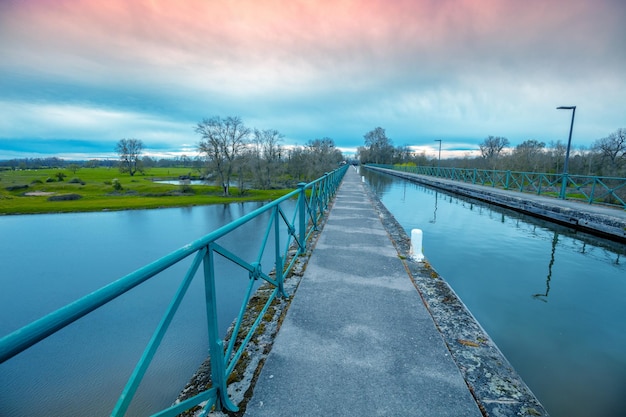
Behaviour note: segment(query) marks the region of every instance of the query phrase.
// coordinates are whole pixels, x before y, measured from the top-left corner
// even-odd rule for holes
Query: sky
[[[283,146],[302,145],[316,138],[332,137],[337,147],[348,154],[364,144],[364,134],[381,126],[396,147],[407,145],[434,156],[441,140],[443,156],[475,155],[479,145],[488,135],[507,137],[513,146],[527,140],[567,142],[572,112],[557,106],[577,106],[572,139],[573,149],[590,144],[626,125],[626,3],[622,0],[95,0],[0,0],[0,159],[54,156],[73,159],[114,157],[115,143],[124,137],[143,140],[146,154],[162,157],[181,155],[195,156],[200,138],[193,129],[203,118],[237,116],[250,128],[278,130],[284,137]]]

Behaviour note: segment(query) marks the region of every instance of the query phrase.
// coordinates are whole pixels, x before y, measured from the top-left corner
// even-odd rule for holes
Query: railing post
[[[217,391],[217,401],[216,408],[219,410],[222,406],[230,411],[238,411],[238,407],[233,404],[230,400],[227,393],[227,375],[225,375],[225,366],[223,341],[219,338],[219,334],[216,304],[216,298],[213,253],[212,245],[210,244],[204,258],[205,297],[205,301],[207,314],[210,362],[211,366],[211,377],[213,384]]]
[[[317,215],[319,195],[319,183],[313,183],[310,190],[311,193],[308,206],[308,213],[311,220],[313,229],[317,230]]]
[[[599,179],[597,177],[593,177],[593,181],[591,190],[589,198],[589,204],[592,204],[594,199],[595,189],[596,185],[596,181]]]
[[[305,187],[307,184],[303,182],[297,184],[300,193],[298,199],[299,223],[299,241],[301,245],[301,251],[304,252],[306,251],[306,221],[307,217],[306,208],[306,198]]]
[[[277,207],[274,211],[274,218],[275,240],[275,276],[278,286],[279,291],[282,296],[287,297],[287,295],[284,290],[283,260],[281,255],[280,238],[280,213]]]
[[[506,171],[505,188],[507,191],[509,188],[509,184],[511,172],[512,171],[508,170]]]
[[[568,173],[564,172],[562,176],[562,185],[560,194],[559,198],[565,200],[566,198],[566,191],[568,179]]]
[[[321,196],[322,204],[322,208],[321,212],[326,212],[328,205],[329,182],[329,173],[327,172],[326,171],[321,182],[322,184],[321,190],[322,192]]]

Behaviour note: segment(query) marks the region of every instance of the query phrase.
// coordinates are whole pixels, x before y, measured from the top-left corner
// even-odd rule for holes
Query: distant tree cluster
[[[386,134],[384,129],[380,127],[376,127],[364,135],[365,146],[357,147],[357,157],[360,163],[364,164],[368,163],[383,164],[404,164],[409,163],[417,165],[427,165],[429,161],[424,153],[417,154],[411,151],[409,145],[394,147],[393,142]]]
[[[60,168],[65,167],[67,162],[60,158],[54,157],[48,158],[32,158],[12,159],[8,160],[0,161],[0,167],[8,169],[32,169],[55,168]]]
[[[482,150],[493,142],[494,137],[490,136],[480,144],[482,158],[475,160],[474,167],[529,172],[559,173],[563,172],[567,145],[561,141],[547,143],[534,139],[529,139],[512,148],[508,148],[508,140],[500,137],[500,144],[505,143],[503,147],[499,147],[499,151],[493,154],[485,154]],[[568,172],[572,174],[606,176],[617,176],[626,177],[626,129],[620,128],[606,137],[597,139],[590,148],[582,147],[570,151]],[[448,159],[447,164],[454,162]]]
[[[46,169],[50,168],[67,169],[75,174],[80,168],[95,168],[102,167],[111,168],[119,165],[119,161],[108,159],[70,160],[66,160],[56,157],[48,158],[25,158],[5,160],[0,160],[0,169],[7,169],[11,170],[22,169]],[[201,168],[202,162],[199,157],[191,158],[185,155],[168,158],[164,158],[156,159],[144,154],[137,163],[139,173],[143,170],[155,167],[169,168],[176,167],[183,167],[197,169]]]
[[[561,141],[547,143],[534,139],[528,139],[512,148],[507,138],[498,136],[487,136],[479,145],[480,157],[448,158],[441,160],[441,165],[450,167],[506,170],[527,172],[562,173],[567,146]],[[571,174],[622,177],[626,177],[626,128],[620,128],[606,137],[598,139],[589,148],[583,147],[570,151],[568,171]],[[421,166],[433,166],[438,163],[437,158],[427,158],[424,153],[411,152],[408,146],[394,147],[391,140],[386,135],[384,129],[378,127],[364,135],[365,146],[357,148],[360,163],[404,164],[413,164]]]
[[[194,129],[201,137],[198,150],[204,162],[207,176],[214,177],[216,182],[221,186],[225,195],[230,195],[231,184],[236,184],[240,194],[248,188],[270,189],[275,187],[294,186],[297,182],[310,180],[335,169],[343,159],[342,153],[336,148],[333,140],[329,138],[311,140],[303,147],[285,147],[281,145],[284,136],[275,129],[260,130],[247,127],[239,117],[231,116],[225,117],[215,116],[201,120]]]
[[[142,140],[131,138],[133,139],[121,139],[116,145],[115,150],[120,159],[120,172],[128,172],[132,177],[139,170],[141,169],[141,161],[140,157],[144,147]]]

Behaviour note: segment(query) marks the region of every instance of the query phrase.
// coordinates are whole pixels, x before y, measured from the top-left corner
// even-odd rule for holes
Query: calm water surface
[[[605,417],[626,416],[626,245],[613,243],[510,211],[452,196],[386,175],[366,172],[368,182],[407,232],[416,227],[424,231],[424,254],[437,271],[447,280],[553,417]]]
[[[163,256],[259,207],[260,202],[228,205],[152,210],[0,217],[0,337]],[[187,268],[178,267],[152,279],[56,334],[0,365],[0,416],[108,416]],[[146,415],[171,403],[206,356],[208,349],[202,277],[197,275],[131,406],[128,415]],[[218,265],[220,278],[217,284],[218,311],[222,335],[237,313],[248,281],[247,273],[224,264]],[[250,261],[256,259],[267,220],[266,216],[252,221],[219,242]],[[262,266],[273,265],[272,254],[266,254]]]

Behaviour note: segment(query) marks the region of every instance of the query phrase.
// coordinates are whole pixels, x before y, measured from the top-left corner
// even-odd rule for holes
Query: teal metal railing
[[[621,207],[626,210],[626,178],[590,176],[566,174],[557,174],[493,170],[422,166],[388,165],[377,165],[373,164],[370,166],[396,170],[404,172],[431,176],[468,183],[548,196],[582,201],[592,204],[603,204]]]
[[[193,260],[161,320],[126,385],[111,415],[124,416],[185,294],[201,265],[204,278],[212,387],[190,398],[158,412],[154,416],[175,416],[203,403],[203,415],[214,407],[236,412],[238,408],[230,400],[227,394],[227,381],[270,305],[278,295],[287,297],[283,288],[284,278],[290,273],[298,256],[306,251],[306,243],[327,211],[329,202],[339,186],[347,168],[344,166],[312,182],[299,184],[298,189],[129,274],[94,292],[0,339],[0,363],[4,362],[35,344],[185,259],[193,255]],[[248,271],[249,281],[245,297],[226,348],[218,333],[215,284],[215,254]],[[255,260],[247,261],[219,244],[217,240],[266,212],[271,212],[258,256]],[[256,283],[260,279],[266,281],[274,288],[250,329],[240,336],[241,324]],[[268,245],[273,246],[275,263],[264,270],[260,261]],[[292,217],[288,218],[282,208],[285,202],[297,198],[297,204]],[[281,230],[286,234],[281,245]],[[296,254],[289,257],[289,251],[294,249]]]

